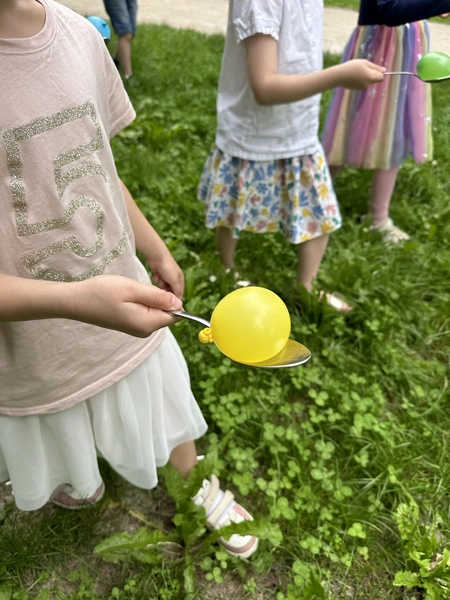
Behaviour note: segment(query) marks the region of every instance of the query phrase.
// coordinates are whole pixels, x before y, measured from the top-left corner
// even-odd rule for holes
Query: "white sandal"
[[[248,280],[240,279],[240,274],[236,272],[234,274],[234,282],[235,280],[234,286],[235,288],[246,287],[250,286],[253,284]],[[214,284],[217,280],[217,276],[213,274],[209,276],[209,281]],[[231,271],[231,269],[226,269],[226,274],[229,274]]]
[[[379,231],[382,235],[385,242],[392,244],[398,244],[402,242],[406,241],[410,239],[409,235],[394,224],[391,218],[386,218],[384,221],[376,225],[370,225],[369,230],[374,230]]]
[[[193,499],[194,502],[205,509],[207,525],[210,530],[216,530],[228,525],[240,523],[244,521],[252,521],[253,517],[240,505],[234,501],[234,495],[229,491],[222,492],[218,478],[213,474],[210,480],[204,479],[202,487]],[[230,555],[242,558],[248,558],[257,550],[259,541],[256,537],[248,535],[232,534],[229,539],[219,538],[219,542]]]
[[[60,507],[70,510],[79,510],[90,507],[98,503],[103,499],[105,492],[105,486],[103,481],[101,485],[92,497],[88,499],[84,497],[70,485],[65,485],[56,495],[52,500],[52,503]],[[64,496],[69,497],[69,502],[63,500]],[[74,505],[70,504],[70,500],[74,501]]]
[[[240,273],[233,267],[231,268],[226,268],[225,272],[227,273],[225,274],[230,274],[230,272],[233,276],[234,282],[234,287],[236,288],[247,287],[252,285],[252,283],[248,280],[242,279]]]
[[[348,304],[345,300],[338,295],[334,293],[329,293],[322,291],[319,294],[319,300],[321,300],[325,297],[327,305],[335,309],[336,310],[345,314],[351,312],[354,308]]]

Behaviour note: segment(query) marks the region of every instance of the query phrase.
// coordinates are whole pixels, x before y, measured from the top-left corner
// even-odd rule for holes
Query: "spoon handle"
[[[400,71],[398,72],[385,72],[384,75],[409,75],[413,76],[418,77],[418,75],[412,72],[404,72]]]
[[[204,325],[206,327],[210,327],[210,322],[200,317],[192,315],[183,311],[179,311],[175,310],[176,311],[167,311],[168,313],[169,314],[189,320],[197,322],[200,324]]]

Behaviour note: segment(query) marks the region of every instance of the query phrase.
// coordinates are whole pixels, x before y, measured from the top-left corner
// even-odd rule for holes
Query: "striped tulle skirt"
[[[410,75],[386,76],[383,82],[375,85],[364,91],[354,91],[338,88],[334,93],[324,129],[323,142],[329,165],[387,169],[398,166],[408,158],[412,158],[419,164],[431,159],[432,152],[431,99],[431,86]],[[389,71],[416,72],[417,61],[429,50],[429,34],[427,22],[422,21],[397,27],[388,27],[383,25],[361,26],[355,30],[347,45],[342,61],[358,58],[364,58],[383,66]]]

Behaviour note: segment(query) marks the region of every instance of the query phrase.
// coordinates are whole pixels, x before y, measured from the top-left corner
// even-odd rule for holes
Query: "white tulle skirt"
[[[187,366],[176,340],[168,330],[164,339],[152,355],[125,378],[89,399],[59,413],[18,417],[0,416],[0,481],[11,480],[17,506],[23,510],[34,510],[43,506],[61,485],[70,484],[84,497],[91,497],[102,483],[96,456],[101,456],[124,478],[138,487],[150,489],[157,485],[157,468],[166,464],[173,449],[181,444],[201,437],[207,431],[207,425],[191,391]]]

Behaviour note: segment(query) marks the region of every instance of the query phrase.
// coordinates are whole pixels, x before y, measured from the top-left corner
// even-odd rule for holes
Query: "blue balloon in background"
[[[90,16],[86,18],[94,25],[94,26],[99,32],[104,40],[106,41],[110,40],[111,36],[111,31],[109,26],[107,22],[102,18],[95,16]]]

